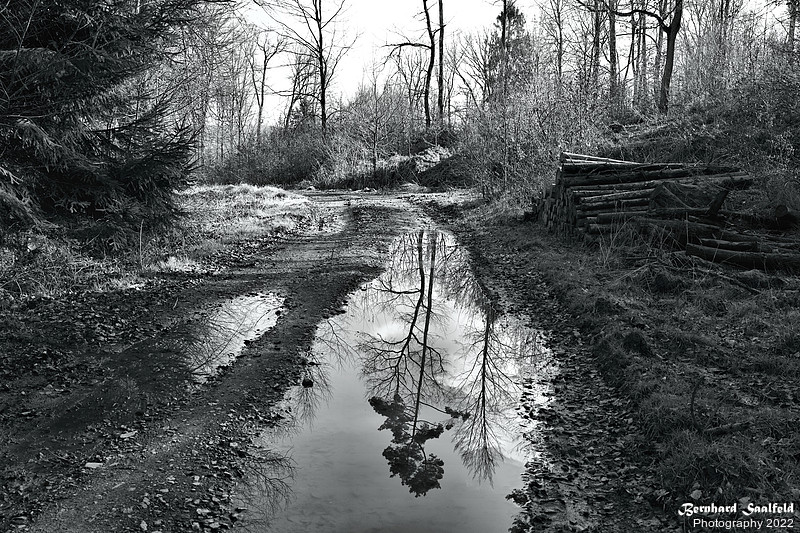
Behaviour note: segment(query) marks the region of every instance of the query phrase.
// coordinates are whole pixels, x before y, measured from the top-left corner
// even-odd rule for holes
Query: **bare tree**
[[[435,33],[433,29],[430,12],[428,4],[428,0],[422,0],[424,14],[426,22],[426,30],[429,42],[428,48],[429,52],[429,60],[425,78],[424,93],[425,118],[426,126],[426,130],[430,130],[431,124],[430,99],[430,88],[434,65],[436,58],[436,46]]]
[[[609,24],[608,42],[609,54],[609,74],[610,72],[609,88],[610,98],[613,106],[618,105],[619,91],[618,60],[616,23],[616,17],[615,13],[617,8],[617,0],[609,0],[607,16]]]
[[[369,150],[372,173],[376,173],[379,157],[385,154],[392,141],[398,141],[397,136],[390,133],[393,128],[396,133],[401,129],[397,123],[398,112],[402,106],[401,96],[398,90],[392,86],[392,80],[388,79],[381,86],[382,68],[374,61],[367,75],[366,83],[362,83],[355,95],[343,112],[349,132],[356,134],[361,141]]]
[[[475,35],[467,36],[462,47],[462,52],[464,60],[464,67],[457,73],[471,101],[476,108],[482,107],[487,101],[491,92],[492,78],[490,74],[490,38],[487,32]]]
[[[439,45],[438,86],[438,94],[437,107],[439,124],[440,130],[443,126],[444,122],[444,87],[445,83],[444,74],[444,67],[445,63],[444,58],[445,49],[444,36],[444,30],[445,26],[444,21],[444,15],[443,0],[438,0],[439,18],[439,25],[438,29]]]
[[[284,129],[288,130],[293,124],[298,125],[307,121],[317,114],[317,107],[313,103],[318,103],[315,98],[318,93],[318,79],[315,75],[314,65],[303,51],[294,49],[292,53],[291,72],[290,78],[292,86],[288,91],[277,91],[278,96],[286,96],[289,100],[284,119]]]
[[[337,30],[338,18],[344,13],[346,0],[331,0],[332,9],[325,9],[327,2],[322,0],[256,0],[282,28],[281,35],[298,46],[296,53],[304,55],[313,66],[317,80],[315,93],[312,97],[319,103],[320,120],[322,131],[326,133],[329,116],[328,93],[332,80],[343,57],[352,47],[356,39],[349,40]],[[280,15],[289,16],[298,27],[283,19]]]
[[[591,73],[591,89],[596,98],[599,85],[600,54],[602,23],[602,12],[600,0],[594,0],[594,6],[592,10],[594,15],[594,24],[593,29]]]
[[[257,105],[257,118],[256,141],[260,143],[263,126],[263,113],[265,104],[266,92],[268,85],[266,81],[266,76],[269,62],[278,54],[286,50],[286,42],[284,38],[279,37],[274,41],[269,40],[269,32],[262,32],[255,36],[257,51],[260,57],[260,63],[256,63],[256,59],[255,54],[249,58],[250,70],[254,93]]]
[[[557,87],[561,87],[563,83],[564,69],[565,45],[565,30],[566,22],[565,18],[566,4],[565,0],[549,0],[547,6],[544,6],[541,11],[548,39],[554,48],[556,72]]]
[[[798,19],[800,15],[800,0],[787,0],[788,13],[789,19],[788,24],[788,49],[790,56],[790,60],[793,64],[795,60],[795,52],[797,51],[796,42],[796,31]]]
[[[405,124],[406,153],[410,153],[412,136],[414,132],[421,105],[421,100],[424,95],[423,87],[424,83],[425,59],[418,48],[415,53],[393,54],[396,71],[404,91],[407,105],[407,113]]]
[[[674,66],[677,37],[681,27],[684,8],[684,0],[676,0],[671,13],[671,19],[667,22],[663,13],[659,14],[643,8],[637,8],[624,12],[613,10],[605,0],[594,0],[595,4],[590,6],[581,1],[581,3],[597,15],[602,10],[612,11],[616,16],[627,17],[635,13],[643,14],[656,20],[662,33],[666,38],[666,51],[664,59],[664,66],[659,91],[658,108],[661,113],[666,114],[668,110],[670,88]],[[598,3],[602,1],[602,7]]]
[[[404,48],[417,48],[422,49],[427,53],[428,58],[423,87],[423,104],[425,120],[425,130],[430,130],[432,122],[432,115],[430,105],[431,83],[437,56],[437,46],[436,35],[441,32],[439,43],[443,46],[443,35],[444,25],[442,0],[439,0],[439,28],[434,29],[428,0],[422,0],[423,9],[422,14],[425,20],[427,43],[422,43],[418,41],[407,40],[403,42],[391,44],[390,55],[400,55]],[[443,68],[443,53],[440,48],[439,55],[439,73],[438,80],[440,96],[438,102],[439,116],[441,120],[443,109],[443,102],[442,97],[444,81]]]

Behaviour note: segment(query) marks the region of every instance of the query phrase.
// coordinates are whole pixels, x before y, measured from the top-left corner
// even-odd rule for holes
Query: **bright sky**
[[[389,51],[382,45],[403,41],[403,35],[409,40],[425,39],[425,23],[422,14],[422,0],[346,0],[347,11],[341,18],[341,27],[351,42],[358,35],[354,48],[344,58],[337,71],[332,89],[334,95],[342,94],[346,97],[354,93],[361,81],[365,79],[365,71],[375,58],[381,62]],[[470,33],[491,27],[500,11],[501,0],[444,0],[446,38],[457,32]],[[275,26],[256,9],[252,18],[261,25]],[[429,0],[434,25],[438,25],[438,0]],[[338,0],[326,0],[324,6],[332,8],[338,4]],[[525,12],[532,1],[517,2]],[[273,76],[280,76],[279,71],[273,71]],[[278,83],[274,84],[283,87],[285,83]]]
[[[351,93],[362,79],[364,70],[375,56],[381,61],[389,49],[376,49],[388,43],[403,42],[402,34],[409,40],[421,39],[425,38],[425,23],[422,14],[422,0],[347,0],[347,15],[343,20],[351,36],[359,35],[356,47],[343,60],[337,86],[346,94]],[[444,0],[445,28],[445,36],[450,35],[457,31],[473,32],[492,25],[500,10],[499,4],[492,0]],[[438,25],[438,9],[436,0],[429,0],[434,25]]]

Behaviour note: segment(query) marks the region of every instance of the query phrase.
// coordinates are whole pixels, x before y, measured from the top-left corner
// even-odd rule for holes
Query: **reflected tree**
[[[529,364],[532,351],[540,345],[537,331],[503,322],[471,273],[468,255],[447,234],[419,230],[401,238],[393,250],[385,273],[368,287],[364,287],[353,306],[365,310],[364,320],[371,323],[368,334],[362,322],[357,327],[362,333],[346,331],[346,324],[333,324],[324,337],[331,352],[359,357],[363,376],[368,386],[369,402],[373,410],[385,418],[379,429],[392,432],[391,444],[383,451],[392,476],[396,476],[418,497],[439,486],[444,473],[444,462],[434,454],[425,452],[425,444],[450,430],[454,447],[473,476],[480,480],[491,480],[496,467],[503,459],[503,445],[515,423],[515,406],[521,394],[520,375]],[[357,346],[347,340],[360,334]]]
[[[459,399],[458,410],[472,414],[458,426],[454,436],[454,444],[464,463],[476,478],[492,481],[494,470],[503,459],[502,442],[510,427],[514,427],[514,408],[521,394],[520,381],[521,368],[529,365],[531,356],[541,344],[537,333],[530,329],[501,327],[498,323],[498,315],[488,301],[482,309],[482,324],[475,324],[470,334],[473,342],[465,347],[469,357],[464,358],[469,363],[458,377],[457,388]],[[517,335],[510,335],[508,329],[516,330]]]
[[[445,428],[443,424],[433,424],[419,420],[418,404],[415,409],[409,410],[399,393],[395,395],[391,403],[377,397],[372,397],[368,402],[378,414],[386,417],[386,421],[379,427],[380,430],[389,429],[393,434],[392,443],[383,452],[383,456],[387,459],[392,477],[399,476],[403,484],[418,497],[425,494],[433,488],[440,488],[439,480],[444,476],[444,462],[434,454],[426,454],[424,446],[429,439],[440,437]]]
[[[393,435],[392,443],[382,453],[389,463],[392,476],[397,475],[415,496],[425,495],[430,489],[440,487],[439,481],[444,475],[444,462],[433,454],[426,454],[424,446],[428,440],[440,437],[446,427],[441,423],[433,424],[421,419],[420,412],[424,398],[441,389],[441,384],[435,377],[443,372],[442,353],[430,344],[431,324],[434,318],[433,303],[434,280],[437,267],[437,253],[440,241],[438,234],[420,231],[402,240],[395,257],[398,261],[390,276],[382,280],[378,292],[384,296],[386,305],[394,305],[396,309],[408,308],[411,299],[411,310],[404,313],[408,323],[403,336],[394,340],[380,336],[364,344],[365,352],[371,356],[364,359],[364,372],[374,392],[386,394],[393,390],[391,402],[377,395],[368,400],[374,410],[387,418],[379,429],[390,429]],[[406,403],[401,393],[409,395],[410,403]],[[409,287],[412,280],[418,282]]]
[[[295,474],[295,465],[289,455],[261,449],[260,452],[250,454],[241,461],[241,480],[235,491],[237,505],[250,510],[250,514],[245,524],[236,525],[246,531],[263,531],[263,525],[268,524],[278,513],[284,509],[292,495],[291,485]]]

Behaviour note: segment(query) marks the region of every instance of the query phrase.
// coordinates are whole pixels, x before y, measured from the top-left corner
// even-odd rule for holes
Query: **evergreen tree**
[[[0,222],[29,222],[39,216],[80,215],[104,219],[117,229],[161,222],[173,212],[172,191],[187,176],[192,148],[192,132],[176,123],[175,107],[168,84],[159,78],[159,69],[168,63],[181,27],[199,21],[200,0],[8,0],[0,9],[0,197]]]
[[[490,99],[497,97],[505,92],[514,93],[523,90],[534,77],[534,45],[532,36],[527,30],[525,16],[513,2],[508,2],[497,18],[493,31],[489,37],[487,63]]]

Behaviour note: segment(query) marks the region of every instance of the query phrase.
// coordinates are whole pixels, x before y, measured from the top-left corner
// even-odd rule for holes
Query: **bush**
[[[595,151],[600,142],[602,128],[601,119],[584,112],[584,105],[565,89],[559,90],[549,87],[530,87],[530,93],[511,96],[505,106],[498,102],[483,109],[471,109],[465,114],[460,151],[470,154],[476,162],[473,170],[484,195],[489,198],[505,195],[528,200],[534,195],[539,195],[543,186],[554,174],[561,151]]]

